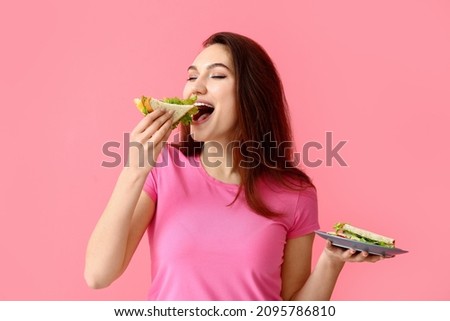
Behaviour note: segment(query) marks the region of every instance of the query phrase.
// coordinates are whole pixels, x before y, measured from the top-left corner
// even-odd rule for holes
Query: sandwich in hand
[[[395,240],[391,238],[381,235],[344,223],[338,223],[334,226],[335,232],[330,232],[330,234],[336,235],[345,238],[361,242],[379,246],[390,248],[395,248]]]
[[[150,97],[143,96],[140,98],[135,98],[134,102],[139,110],[145,115],[153,111],[161,108],[169,111],[172,110],[174,111],[173,118],[173,123],[172,127],[175,128],[180,122],[184,125],[189,125],[192,121],[192,116],[198,113],[198,108],[194,104],[197,98],[198,97],[194,96],[188,99],[181,99],[176,97],[172,98],[167,98],[160,100]]]

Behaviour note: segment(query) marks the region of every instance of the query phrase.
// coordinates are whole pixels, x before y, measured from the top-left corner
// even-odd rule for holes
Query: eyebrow
[[[218,67],[222,67],[227,69],[227,70],[231,71],[229,67],[226,65],[222,63],[214,63],[209,65],[205,68],[208,70]],[[198,70],[196,66],[192,65],[187,68],[188,72],[190,70]]]

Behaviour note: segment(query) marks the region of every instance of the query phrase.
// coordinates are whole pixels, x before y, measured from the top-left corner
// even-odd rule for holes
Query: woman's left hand
[[[324,251],[329,258],[334,261],[349,262],[366,262],[375,263],[385,258],[382,256],[369,254],[369,253],[364,251],[360,252],[353,249],[344,249],[339,247],[333,246],[331,242],[328,240]]]

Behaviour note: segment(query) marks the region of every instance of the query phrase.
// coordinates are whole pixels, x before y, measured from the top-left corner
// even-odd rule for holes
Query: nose
[[[192,94],[195,95],[202,95],[206,94],[207,90],[205,85],[202,79],[199,77],[193,82],[192,87]]]

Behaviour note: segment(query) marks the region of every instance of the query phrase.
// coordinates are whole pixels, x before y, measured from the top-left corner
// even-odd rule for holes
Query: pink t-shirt
[[[281,270],[284,248],[287,239],[303,236],[319,228],[316,191],[311,188],[299,193],[261,183],[259,187],[265,201],[274,210],[286,214],[279,218],[269,219],[257,214],[249,208],[242,194],[233,205],[228,206],[234,199],[239,185],[223,183],[210,176],[204,169],[198,156],[187,158],[179,151],[173,147],[165,147],[157,165],[150,173],[143,188],[156,203],[156,211],[148,230],[151,256],[152,282],[148,296],[148,300],[272,300],[281,300]]]

